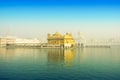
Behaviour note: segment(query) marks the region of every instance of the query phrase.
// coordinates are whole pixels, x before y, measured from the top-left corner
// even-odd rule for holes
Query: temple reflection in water
[[[28,62],[34,62],[32,61],[36,62],[34,61],[39,60],[39,62],[43,63],[44,60],[44,64],[48,63],[49,64],[56,64],[60,65],[58,64],[64,64],[62,65],[68,66],[72,65],[74,61],[82,63],[80,62],[83,62],[83,55],[86,55],[84,54],[83,53],[84,50],[82,49],[68,49],[56,48],[42,49],[26,48],[7,48],[9,49],[5,48],[0,48],[0,55],[1,59],[6,61],[15,60],[13,61],[19,60],[17,61],[22,60],[27,63]]]
[[[74,58],[74,50],[72,49],[49,49],[48,52],[48,62],[51,63],[57,63],[55,64],[59,63],[58,64],[61,62],[65,62],[64,63],[69,65],[71,62],[72,64],[72,62]]]

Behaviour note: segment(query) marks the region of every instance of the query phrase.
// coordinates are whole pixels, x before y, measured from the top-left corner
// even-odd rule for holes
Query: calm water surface
[[[94,48],[68,49],[48,49],[30,48],[0,48],[0,80],[120,80],[120,46],[114,46],[110,48]]]

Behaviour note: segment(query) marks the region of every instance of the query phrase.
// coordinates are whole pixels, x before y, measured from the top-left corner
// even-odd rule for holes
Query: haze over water
[[[120,37],[119,33],[120,27],[120,1],[118,0],[0,0],[0,35],[5,36],[7,35],[20,37],[27,38],[37,38],[46,40],[46,34],[49,33],[55,33],[56,31],[61,33],[62,34],[66,33],[67,32],[72,32],[75,37],[79,31],[83,33],[83,35],[87,38],[107,38]]]
[[[120,50],[120,46],[114,46],[110,48],[85,48],[67,49],[48,49],[30,48],[0,48],[0,80],[119,80],[120,78],[119,73],[120,75],[120,53],[119,55]]]

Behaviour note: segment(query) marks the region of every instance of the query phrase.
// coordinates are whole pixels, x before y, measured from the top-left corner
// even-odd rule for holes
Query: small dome
[[[54,36],[61,36],[61,34],[57,32],[54,34],[52,35]]]

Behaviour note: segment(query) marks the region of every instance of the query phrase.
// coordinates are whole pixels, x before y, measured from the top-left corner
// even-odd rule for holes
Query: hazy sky
[[[0,0],[0,35],[11,35],[20,37],[33,38],[38,38],[42,37],[43,38],[47,36],[47,33],[52,33],[56,32],[56,31],[61,33],[72,32],[75,37],[79,31],[83,33],[86,36],[84,37],[96,38],[98,37],[103,38],[116,37],[120,37],[120,0]]]

